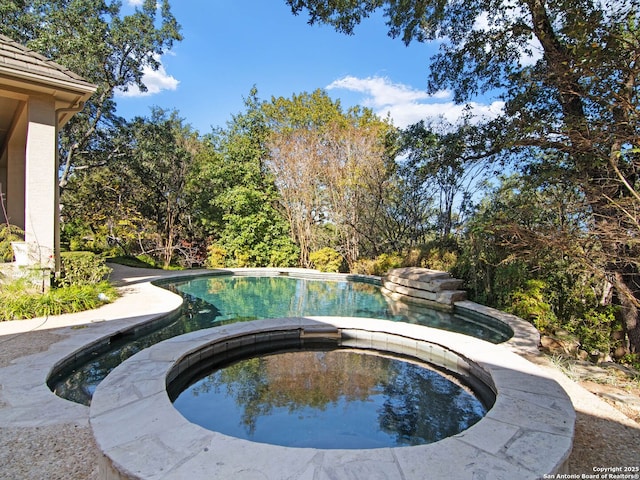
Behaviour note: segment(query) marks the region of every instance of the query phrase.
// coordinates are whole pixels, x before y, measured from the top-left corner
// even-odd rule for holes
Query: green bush
[[[375,260],[373,259],[359,258],[354,264],[351,269],[351,273],[356,274],[368,275],[372,275],[375,270]]]
[[[530,280],[526,282],[525,287],[517,290],[511,296],[511,306],[506,310],[534,324],[539,331],[550,333],[557,326],[558,322],[550,304],[545,301],[545,292],[546,284],[540,280]]]
[[[105,260],[101,257],[91,252],[63,252],[61,255],[61,273],[58,286],[87,285],[92,285],[100,283],[112,270],[105,264]]]
[[[106,281],[91,284],[66,286],[62,288],[52,288],[43,294],[33,289],[33,284],[27,279],[20,279],[8,284],[3,284],[0,288],[0,320],[15,320],[77,312],[95,308],[116,298],[118,292]]]
[[[385,254],[387,253],[379,255],[374,261],[373,266],[373,275],[381,276],[386,275],[389,270],[402,266],[403,262],[403,258],[398,254]]]
[[[581,345],[581,349],[591,353],[595,351],[607,354],[614,350],[621,342],[613,340],[613,333],[619,326],[619,322],[616,316],[617,307],[613,306],[608,306],[587,310],[581,318],[572,319],[562,327],[577,336]]]
[[[209,268],[222,268],[226,266],[225,261],[227,253],[225,249],[217,245],[211,245],[207,247],[207,258],[204,264]]]
[[[12,262],[14,254],[12,249],[11,242],[19,241],[23,240],[24,232],[18,227],[14,225],[4,223],[0,225],[0,262]]]
[[[359,259],[352,269],[352,273],[382,276],[386,275],[389,270],[406,265],[405,259],[398,254],[385,254],[380,255],[374,259]]]
[[[323,272],[331,272],[338,273],[343,263],[343,259],[341,254],[335,250],[329,247],[325,247],[317,251],[309,253],[309,259],[316,269]]]
[[[294,267],[299,265],[300,257],[300,251],[298,247],[287,238],[283,239],[274,239],[274,248],[271,250],[269,262],[269,266],[276,267]]]

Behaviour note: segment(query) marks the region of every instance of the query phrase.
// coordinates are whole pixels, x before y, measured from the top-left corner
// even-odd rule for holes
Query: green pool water
[[[408,322],[463,333],[495,343],[499,343],[509,338],[509,333],[499,322],[474,320],[443,312],[417,306],[397,303],[382,294],[380,287],[368,283],[349,281],[332,281],[284,276],[264,276],[219,275],[194,277],[161,284],[161,286],[179,294],[185,299],[180,314],[156,322],[142,334],[130,335],[125,334],[118,338],[112,338],[108,345],[89,351],[76,362],[64,366],[50,377],[48,384],[57,395],[72,401],[88,405],[96,387],[113,368],[137,352],[165,339],[193,331],[238,322],[267,318],[298,316],[333,316],[366,317]]]

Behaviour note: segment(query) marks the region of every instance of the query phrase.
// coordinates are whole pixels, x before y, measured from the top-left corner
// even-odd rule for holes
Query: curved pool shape
[[[565,391],[544,371],[505,348],[463,335],[406,323],[372,319],[336,317],[306,317],[262,320],[197,331],[170,339],[148,348],[122,363],[99,385],[90,409],[90,420],[96,442],[102,453],[99,466],[103,476],[110,479],[198,479],[261,478],[298,480],[316,478],[343,480],[358,478],[401,478],[405,480],[423,480],[427,478],[495,478],[531,480],[566,472],[566,462],[571,449],[576,414]],[[296,343],[302,348],[313,347],[326,341],[334,341],[339,347],[393,354],[436,365],[463,378],[480,395],[482,388],[494,401],[486,415],[471,427],[439,441],[421,445],[359,449],[294,448],[250,441],[203,428],[190,422],[176,410],[171,402],[171,390],[203,366],[213,367],[242,358],[261,356]]]
[[[292,447],[331,449],[361,449],[428,444],[459,433],[479,421],[486,412],[486,408],[460,381],[429,364],[391,355],[360,350],[325,348],[317,351],[288,351],[242,359],[235,363],[219,367],[194,382],[177,395],[173,404],[187,420],[216,432],[256,442]]]
[[[88,406],[98,384],[119,364],[134,354],[161,341],[189,332],[222,325],[259,319],[296,316],[343,316],[377,318],[417,324],[467,334],[496,344],[509,339],[513,332],[502,321],[487,319],[473,319],[416,305],[397,302],[383,295],[378,285],[361,281],[342,281],[278,275],[247,276],[243,275],[217,274],[162,281],[156,284],[182,295],[184,303],[179,314],[121,333],[78,354],[57,368],[48,379],[48,385],[58,396]]]

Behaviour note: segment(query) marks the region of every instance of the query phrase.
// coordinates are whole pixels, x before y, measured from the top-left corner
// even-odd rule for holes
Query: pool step
[[[383,280],[383,290],[395,299],[411,301],[448,308],[453,308],[454,303],[466,299],[466,292],[460,289],[464,281],[453,277],[447,272],[440,271],[417,267],[407,267],[390,270]]]

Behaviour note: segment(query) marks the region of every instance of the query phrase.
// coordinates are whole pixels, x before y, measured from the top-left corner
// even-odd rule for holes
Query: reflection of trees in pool
[[[214,372],[187,389],[194,397],[211,391],[224,392],[242,409],[241,420],[249,436],[253,436],[259,417],[270,415],[275,408],[284,408],[291,414],[302,412],[306,407],[324,411],[331,404],[336,405],[340,402],[370,401],[377,396],[379,429],[395,439],[397,445],[412,445],[435,441],[455,434],[477,422],[486,413],[482,404],[460,386],[437,372],[417,365],[386,357],[338,350],[327,352],[291,352],[244,360]]]
[[[268,415],[276,408],[286,408],[290,414],[308,407],[324,411],[330,403],[336,404],[340,399],[353,400],[366,400],[368,396],[380,390],[379,386],[392,374],[387,365],[382,364],[379,357],[369,355],[347,354],[343,352],[330,351],[328,352],[297,352],[283,353],[244,360],[219,370],[204,378],[189,389],[195,396],[212,390],[226,388],[227,395],[233,398],[236,404],[243,407],[242,422],[250,435],[254,432],[258,417]]]
[[[390,434],[397,436],[396,440],[399,445],[414,445],[414,439],[428,439],[434,441],[454,435],[479,421],[485,413],[485,409],[479,401],[460,386],[434,371],[413,364],[397,362],[398,372],[384,388],[386,398],[379,416],[381,428]]]
[[[185,287],[185,292],[204,298],[208,302],[217,307],[223,319],[239,316],[255,316],[259,318],[270,318],[299,315],[327,315],[388,317],[388,307],[387,300],[379,291],[378,287],[366,283],[321,281],[286,277],[211,277],[203,279],[203,283],[199,285],[194,281]]]
[[[136,338],[125,336],[119,340],[110,342],[108,346],[109,351],[92,353],[84,365],[73,365],[74,371],[61,373],[59,378],[52,379],[49,384],[58,395],[76,402],[88,405],[93,391],[99,382],[117,365],[142,349],[168,338],[201,329],[232,323],[267,318],[313,315],[330,315],[383,318],[407,321],[475,334],[482,338],[491,339],[489,329],[437,312],[415,306],[404,306],[385,297],[376,286],[365,283],[321,281],[288,277],[258,277],[225,276],[221,277],[202,277],[174,282],[165,287],[185,297],[180,318],[152,324],[155,329]]]
[[[185,295],[186,301],[183,305],[179,317],[156,323],[154,329],[145,334],[136,337],[125,335],[118,339],[111,339],[105,352],[98,351],[84,364],[65,376],[61,381],[54,382],[54,390],[57,395],[72,401],[86,405],[90,404],[92,394],[96,387],[113,368],[140,351],[163,340],[185,333],[199,330],[212,325],[212,319],[218,315],[213,306],[199,298]],[[246,319],[235,319],[236,323]],[[254,317],[246,320],[254,320]]]

